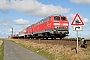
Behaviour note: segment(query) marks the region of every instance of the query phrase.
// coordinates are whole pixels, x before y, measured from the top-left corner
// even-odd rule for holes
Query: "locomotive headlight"
[[[55,28],[57,28],[56,25]]]

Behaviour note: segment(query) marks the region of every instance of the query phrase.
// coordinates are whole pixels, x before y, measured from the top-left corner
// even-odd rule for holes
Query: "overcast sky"
[[[0,37],[8,37],[11,33],[11,28],[15,29],[14,30],[14,34],[18,33],[18,32],[23,30],[24,29],[28,26],[40,20],[41,20],[41,19],[53,14],[59,14],[64,15],[68,17],[70,27],[69,28],[69,33],[70,31],[69,37],[76,37],[76,31],[73,31],[73,29],[71,25],[71,23],[74,18],[76,13],[78,13],[82,19],[84,23],[83,30],[84,31],[79,31],[79,36],[81,37],[90,38],[90,27],[89,29],[90,23],[90,0],[52,0],[54,1],[50,0],[0,0]]]

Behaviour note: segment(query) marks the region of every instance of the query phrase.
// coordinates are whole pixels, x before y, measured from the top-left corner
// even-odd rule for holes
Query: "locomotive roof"
[[[47,17],[40,20],[33,24],[36,25],[37,25],[48,20],[49,17],[56,16],[64,16],[60,14],[52,14],[54,15],[47,16]]]
[[[52,14],[54,15],[50,15],[53,16],[63,16],[60,14]]]

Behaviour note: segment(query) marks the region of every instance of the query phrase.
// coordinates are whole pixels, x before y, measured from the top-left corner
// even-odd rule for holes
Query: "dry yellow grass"
[[[26,41],[27,40],[13,40],[17,43],[21,43],[27,46],[33,46],[35,48],[42,48],[47,51],[51,53],[55,54],[56,60],[62,60],[60,59],[69,60],[89,60],[90,58],[90,49],[89,45],[86,49],[79,47],[79,52],[80,53],[76,54],[75,50],[71,50],[71,47],[67,46],[65,46],[54,44],[56,45],[49,44],[39,43],[41,44],[37,43],[36,43],[30,40]],[[37,52],[38,52],[38,51],[37,50]]]
[[[3,41],[1,40],[0,40],[0,44],[1,46]]]

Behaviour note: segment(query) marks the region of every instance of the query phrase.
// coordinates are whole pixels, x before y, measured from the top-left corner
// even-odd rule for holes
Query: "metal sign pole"
[[[78,55],[78,29],[77,32],[77,45],[76,52]]]

